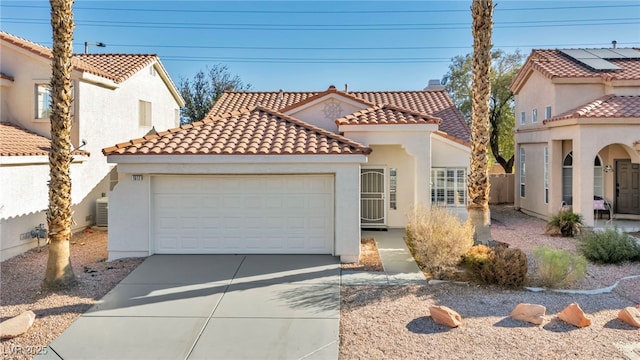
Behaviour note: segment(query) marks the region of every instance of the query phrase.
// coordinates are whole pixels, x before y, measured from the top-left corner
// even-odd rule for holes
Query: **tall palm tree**
[[[489,134],[489,105],[491,89],[491,73],[492,21],[493,7],[492,0],[473,0],[471,9],[473,18],[472,33],[474,41],[472,67],[473,76],[472,89],[472,113],[471,136],[472,144],[470,170],[468,181],[469,202],[468,207],[469,216],[475,228],[475,243],[487,244],[491,243],[490,216],[488,203],[490,186],[488,178],[488,162],[489,156],[488,152]]]
[[[72,146],[70,137],[71,131],[71,111],[72,95],[71,78],[73,49],[72,45],[74,25],[72,7],[74,0],[50,0],[51,10],[51,21],[53,37],[53,51],[51,87],[52,109],[50,116],[51,128],[51,149],[49,154],[50,172],[49,195],[49,206],[47,214],[47,220],[49,232],[49,254],[43,288],[49,289],[66,288],[77,282],[70,261],[70,240],[72,235],[71,186],[70,170]]]

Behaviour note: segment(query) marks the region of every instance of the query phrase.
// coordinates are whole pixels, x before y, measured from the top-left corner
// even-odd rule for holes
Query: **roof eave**
[[[258,155],[205,155],[191,154],[177,155],[155,154],[143,154],[137,155],[131,154],[127,155],[123,154],[107,154],[107,162],[111,163],[136,165],[145,164],[254,164],[257,162],[275,164],[280,163],[284,164],[297,163],[325,163],[329,162],[334,163],[359,163],[366,162],[367,154],[371,152],[371,148],[365,148],[369,150],[367,153],[343,154],[302,154],[280,155],[272,154],[268,155],[264,154]],[[126,172],[126,169],[119,170]]]

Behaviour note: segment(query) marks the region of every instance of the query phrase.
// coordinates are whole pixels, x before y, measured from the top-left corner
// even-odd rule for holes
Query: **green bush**
[[[473,226],[469,221],[462,223],[457,216],[443,208],[435,207],[428,209],[420,207],[411,212],[406,230],[408,245],[419,265],[436,275],[446,269],[458,265],[462,257],[473,244]]]
[[[505,287],[520,287],[525,284],[528,267],[526,254],[521,250],[516,248],[512,249],[503,247],[498,247],[493,249],[483,245],[478,245],[472,247],[463,257],[463,263],[475,281],[486,284],[494,284]]]
[[[581,255],[572,255],[569,251],[561,249],[555,249],[545,246],[534,248],[533,253],[536,263],[536,276],[543,286],[554,288],[567,285],[584,278],[586,274],[587,261],[585,257]]]
[[[615,264],[627,261],[640,261],[640,245],[634,238],[627,234],[618,232],[618,230],[609,228],[603,231],[593,232],[588,232],[582,235],[579,240],[579,248],[587,259],[596,263]]]
[[[582,223],[583,219],[582,215],[566,210],[562,210],[555,215],[550,218],[547,224],[547,232],[552,234],[556,234],[559,232],[562,236],[567,237],[571,237],[578,233],[582,227]]]

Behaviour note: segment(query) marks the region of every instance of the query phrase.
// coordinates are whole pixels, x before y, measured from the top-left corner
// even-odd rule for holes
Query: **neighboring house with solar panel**
[[[614,218],[640,219],[640,50],[629,48],[614,48],[608,49],[571,49],[533,50],[510,87],[515,95],[516,124],[515,129],[515,167],[516,181],[515,207],[525,212],[545,218],[558,212],[562,206],[571,206],[574,212],[582,214],[586,225],[594,226],[594,209],[612,210]]]
[[[470,160],[470,132],[465,120],[437,79],[422,91],[361,91],[339,90],[332,86],[324,91],[225,92],[202,121],[104,149],[110,163],[117,163],[121,181],[110,197],[109,258],[163,254],[192,254],[215,253],[250,254],[272,253],[289,254],[331,254],[346,262],[359,260],[361,228],[404,228],[412,208],[422,204],[445,206],[453,212],[466,216],[467,192],[466,181]]]
[[[135,137],[143,136],[153,129],[161,130],[177,126],[179,109],[184,101],[157,56],[142,54],[75,54],[73,58],[72,86],[74,99],[72,106],[73,124],[71,140],[76,150],[71,168],[74,229],[80,229],[96,223],[96,200],[106,195],[117,182],[117,173],[100,152],[103,147]],[[50,131],[49,114],[50,110],[49,80],[51,76],[51,49],[4,32],[0,32],[0,231],[0,256],[2,260],[19,254],[37,244],[29,233],[40,224],[46,224],[45,211],[48,206],[48,186],[49,173],[48,158]]]

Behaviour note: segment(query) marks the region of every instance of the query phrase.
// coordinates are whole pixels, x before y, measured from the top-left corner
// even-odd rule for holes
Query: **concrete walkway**
[[[367,272],[343,270],[341,274],[341,281],[342,285],[407,285],[412,284],[423,285],[428,284],[423,273],[419,268],[404,241],[405,229],[389,229],[386,231],[362,231],[362,238],[374,238],[383,264],[384,272]]]
[[[50,344],[46,355],[36,359],[297,359],[338,359],[340,298],[338,258],[326,255],[153,255],[146,260],[93,307],[79,318]]]

